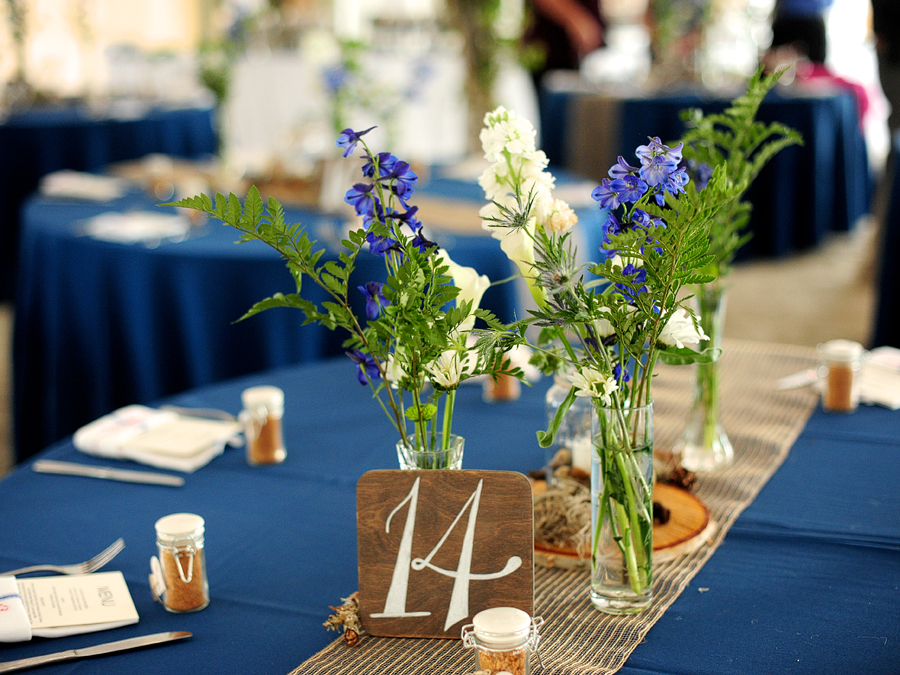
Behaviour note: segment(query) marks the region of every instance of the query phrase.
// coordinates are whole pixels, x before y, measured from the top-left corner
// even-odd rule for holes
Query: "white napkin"
[[[870,351],[861,369],[860,378],[860,400],[864,403],[881,405],[892,410],[900,410],[900,349],[887,346],[882,346]]]
[[[73,442],[77,449],[87,454],[109,458],[130,460],[160,468],[190,473],[203,466],[222,453],[226,444],[233,441],[242,428],[237,421],[214,420],[183,417],[172,411],[165,411],[138,405],[130,405],[115,411],[81,428],[74,433]]]
[[[0,576],[0,642],[12,642],[27,641],[31,639],[32,635],[31,625],[19,592],[15,576]]]
[[[187,216],[143,211],[134,211],[126,213],[109,212],[98,215],[87,221],[85,230],[88,235],[97,239],[122,243],[145,242],[157,242],[163,239],[176,239],[185,237],[190,230],[191,224]]]
[[[70,198],[94,201],[108,201],[121,197],[125,191],[125,183],[121,179],[70,170],[62,170],[45,175],[40,181],[39,190],[45,196],[60,198]]]

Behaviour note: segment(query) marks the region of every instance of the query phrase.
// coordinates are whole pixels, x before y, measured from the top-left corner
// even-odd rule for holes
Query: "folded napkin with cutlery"
[[[138,622],[139,617],[121,571],[90,574],[27,578],[18,579],[12,576],[0,576],[0,642],[14,642],[27,641],[34,637],[54,638],[113,629]]]
[[[207,464],[222,452],[227,444],[240,444],[239,435],[243,427],[236,421],[192,418],[167,410],[161,410],[139,405],[130,405],[104,416],[76,431],[73,438],[74,446],[84,453],[107,458],[130,460],[159,468],[175,470],[190,473]]]

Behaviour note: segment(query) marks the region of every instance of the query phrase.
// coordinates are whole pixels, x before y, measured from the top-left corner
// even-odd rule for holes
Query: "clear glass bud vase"
[[[401,470],[445,469],[458,470],[462,468],[462,464],[465,442],[465,438],[452,433],[449,437],[447,448],[443,447],[443,434],[439,433],[433,450],[426,449],[416,444],[417,439],[414,434],[407,437],[406,442],[398,441],[396,446]]]
[[[649,404],[643,407],[629,408],[595,407],[592,421],[593,445],[591,476],[592,531],[591,600],[596,608],[610,614],[635,614],[648,607],[652,598],[653,502],[653,406]]]
[[[733,447],[719,420],[719,385],[720,381],[719,362],[717,358],[714,362],[697,364],[694,400],[687,424],[674,449],[675,456],[680,457],[682,466],[689,471],[702,472],[714,471],[729,465],[733,459]],[[708,339],[701,342],[700,347],[720,349],[726,304],[726,296],[723,288],[714,282],[696,288],[695,294],[699,322]]]

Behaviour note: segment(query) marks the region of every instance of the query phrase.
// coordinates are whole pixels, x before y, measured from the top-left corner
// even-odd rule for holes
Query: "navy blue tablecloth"
[[[33,197],[25,203],[13,343],[15,444],[21,460],[100,416],[126,404],[146,402],[187,389],[262,370],[341,354],[343,337],[314,325],[303,326],[302,312],[275,308],[242,322],[234,323],[256,302],[279,292],[294,292],[293,281],[279,255],[259,241],[236,245],[238,232],[215,221],[207,221],[185,241],[149,248],[142,244],[111,243],[82,236],[83,221],[104,211],[158,208],[145,196],[135,193],[109,204],[101,205]],[[495,282],[511,277],[516,271],[494,240],[487,235],[428,230],[458,264],[472,266]],[[302,223],[322,245],[338,245],[344,222],[309,210],[287,209],[288,220]],[[502,284],[488,289],[481,304],[506,322],[520,316],[516,284]],[[483,197],[476,183],[435,178],[429,188],[431,194],[474,201]],[[359,258],[350,288],[384,276],[383,260],[367,253]],[[578,210],[582,225],[599,236],[603,215],[597,208]],[[325,298],[311,283],[304,290],[314,302]],[[364,296],[359,293],[357,312],[364,312]]]
[[[264,383],[282,387],[287,395],[284,428],[288,457],[283,465],[250,468],[239,449],[230,449],[175,489],[33,473],[26,462],[0,483],[0,570],[46,561],[71,562],[88,557],[122,535],[128,545],[108,568],[123,571],[140,616],[139,624],[100,634],[1,646],[0,659],[7,660],[164,630],[190,630],[195,636],[187,643],[55,667],[56,673],[154,673],[183,667],[198,674],[239,671],[248,675],[286,673],[336,637],[321,626],[333,606],[356,589],[355,483],[367,470],[396,467],[393,434],[365,389],[356,382],[353,365],[342,359],[287,368],[195,390],[167,400],[190,407],[217,407],[237,414],[243,387]],[[748,673],[895,674],[900,658],[900,494],[896,489],[900,460],[900,415],[881,408],[864,408],[850,417],[816,411],[785,462],[728,533],[722,545],[636,649],[621,672],[627,675],[744,675]],[[464,468],[528,471],[544,463],[533,433],[544,421],[545,379],[512,403],[484,404],[478,386],[463,386],[458,395],[454,430],[467,437]],[[147,579],[150,556],[155,553],[154,521],[178,510],[198,513],[205,518],[211,604],[199,613],[173,616],[151,600]],[[43,457],[98,463],[63,440],[43,453]]]
[[[0,200],[5,205],[0,217],[0,233],[5,241],[0,258],[0,300],[13,300],[14,292],[17,244],[20,230],[19,210],[23,201],[37,186],[41,177],[57,170],[100,171],[111,163],[139,158],[152,153],[161,153],[183,158],[198,159],[216,152],[217,147],[212,108],[173,108],[152,107],[118,116],[106,109],[94,111],[85,108],[68,106],[34,109],[12,115],[0,123]]]
[[[812,95],[792,95],[775,90],[769,94],[760,109],[758,118],[765,123],[780,122],[794,128],[803,136],[805,145],[786,148],[765,167],[746,196],[754,207],[749,227],[754,237],[740,252],[741,260],[756,256],[780,256],[817,245],[829,232],[850,230],[860,218],[869,212],[872,187],[867,151],[854,98],[848,91],[835,91]],[[603,134],[611,124],[614,128],[610,164],[596,166],[596,171],[588,174],[597,179],[604,177],[617,153],[633,164],[635,148],[646,143],[648,136],[658,136],[665,142],[674,142],[684,133],[679,111],[699,106],[707,113],[721,112],[733,99],[710,93],[662,93],[643,96],[609,96],[561,88],[542,90],[542,144],[551,162],[587,173],[585,165],[573,165],[572,144],[589,142],[583,134]],[[610,118],[595,120],[587,126],[573,124],[574,108],[578,103],[593,98],[610,98],[615,104],[602,109],[617,111]],[[597,157],[598,163],[610,159]]]

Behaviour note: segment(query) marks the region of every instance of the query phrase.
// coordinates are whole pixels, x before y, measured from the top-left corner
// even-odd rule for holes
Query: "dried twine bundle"
[[[579,551],[585,553],[589,550],[591,518],[590,489],[579,481],[567,478],[558,478],[555,485],[534,498],[534,524],[536,541],[554,547]]]

